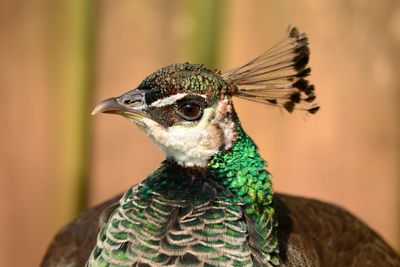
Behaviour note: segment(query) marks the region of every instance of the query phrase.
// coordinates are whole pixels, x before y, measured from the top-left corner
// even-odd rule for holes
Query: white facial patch
[[[223,147],[227,149],[232,145],[236,137],[236,127],[231,118],[231,102],[227,99],[223,99],[213,106],[205,109],[203,116],[200,121],[192,125],[184,123],[165,128],[158,123],[148,118],[143,118],[141,121],[146,127],[141,127],[164,152],[178,163],[185,166],[199,166],[203,167],[207,165],[208,160]]]
[[[162,107],[173,104],[178,100],[182,99],[183,98],[189,94],[187,93],[177,93],[179,94],[172,95],[162,99],[157,100],[150,104],[150,107]],[[205,95],[197,94],[190,94],[192,95],[196,95],[206,98],[206,96]]]

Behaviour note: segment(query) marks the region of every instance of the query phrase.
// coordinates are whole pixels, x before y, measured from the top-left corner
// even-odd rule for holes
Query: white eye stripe
[[[183,98],[188,95],[190,95],[187,93],[177,93],[179,94],[172,95],[162,99],[157,100],[150,104],[150,107],[163,107],[169,105],[170,105]],[[191,94],[192,95],[196,95],[204,98],[205,99],[206,99],[206,95],[198,94]]]

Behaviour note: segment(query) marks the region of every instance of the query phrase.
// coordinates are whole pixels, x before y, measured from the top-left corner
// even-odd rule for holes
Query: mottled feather
[[[369,267],[400,267],[400,258],[396,253],[382,238],[356,217],[343,209],[334,205],[315,200],[275,193],[274,198],[276,205],[278,224],[278,235],[280,244],[280,251],[283,266],[300,267]],[[116,197],[84,212],[76,219],[61,230],[54,238],[48,249],[41,265],[43,267],[84,266],[96,241],[100,216],[113,202],[115,208],[122,196]]]

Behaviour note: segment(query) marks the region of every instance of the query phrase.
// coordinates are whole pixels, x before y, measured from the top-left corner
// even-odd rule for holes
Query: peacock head
[[[140,128],[166,153],[167,157],[184,166],[206,166],[211,158],[222,149],[229,150],[235,142],[237,137],[238,121],[232,102],[233,96],[283,108],[290,112],[296,109],[304,110],[312,114],[318,110],[319,106],[313,104],[315,98],[313,85],[309,84],[304,78],[309,75],[311,69],[307,67],[309,57],[308,40],[304,33],[300,34],[296,28],[289,28],[287,36],[271,49],[244,65],[224,73],[207,69],[202,65],[185,63],[169,65],[148,76],[138,87],[119,96],[105,100],[95,107],[92,114],[103,113],[119,114],[134,122]]]

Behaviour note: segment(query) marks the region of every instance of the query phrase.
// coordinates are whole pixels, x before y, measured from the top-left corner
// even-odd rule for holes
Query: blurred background
[[[112,197],[145,178],[163,159],[162,153],[133,124],[118,116],[90,116],[90,111],[99,100],[120,94],[137,86],[144,77],[164,65],[181,62],[204,63],[209,67],[225,70],[241,64],[261,53],[283,37],[289,24],[295,24],[310,37],[312,74],[310,79],[316,86],[321,110],[314,116],[306,116],[300,112],[292,115],[261,105],[236,99],[235,103],[244,127],[259,146],[262,156],[268,161],[276,191],[315,198],[341,205],[365,221],[400,252],[400,122],[399,118],[400,82],[400,2],[395,0],[378,1],[358,0],[318,1],[260,0],[208,1],[58,0],[0,0],[0,110],[2,119],[0,136],[0,266],[37,266],[54,234],[83,209]]]

